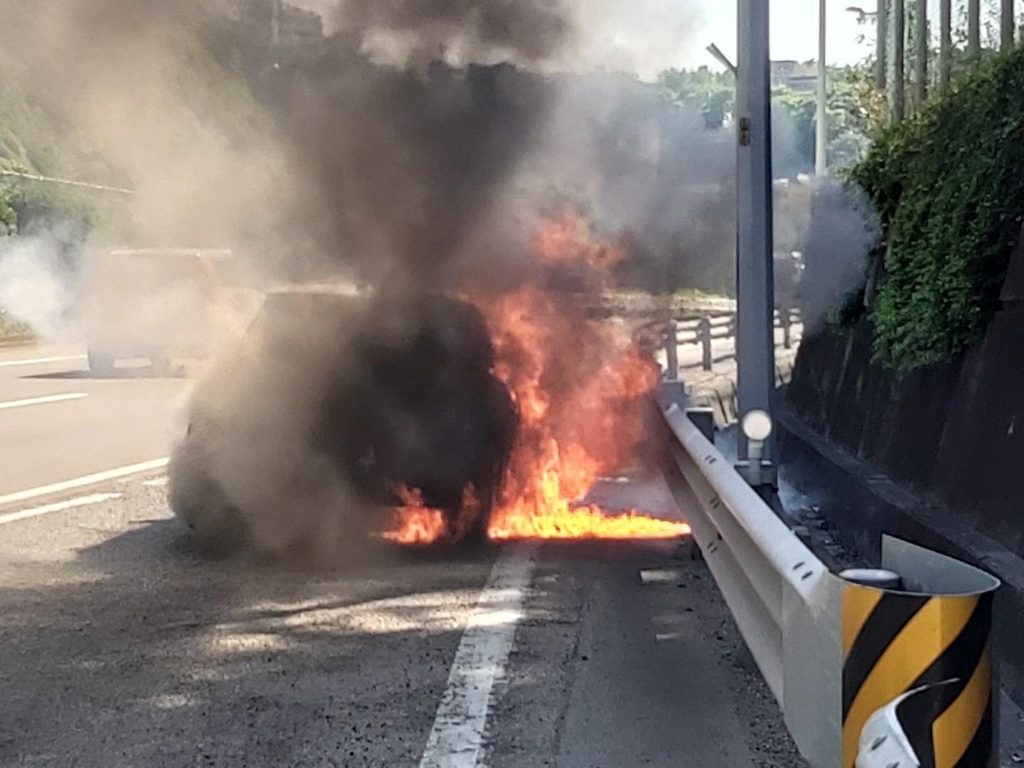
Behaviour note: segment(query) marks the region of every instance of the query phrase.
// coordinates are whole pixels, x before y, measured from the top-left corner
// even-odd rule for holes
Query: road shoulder
[[[748,766],[760,768],[792,768],[803,765],[787,735],[775,703],[760,678],[705,566],[667,544],[577,542],[569,546],[547,546],[538,564],[524,622],[519,627],[506,678],[491,712],[489,766],[502,768],[550,765],[562,768],[599,768],[619,766]]]

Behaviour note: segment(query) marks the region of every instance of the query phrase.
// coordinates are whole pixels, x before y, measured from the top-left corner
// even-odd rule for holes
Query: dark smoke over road
[[[342,0],[334,12],[338,30],[357,33],[367,44],[393,63],[427,63],[453,55],[466,62],[509,61],[526,65],[549,60],[565,46],[574,32],[564,3],[557,0],[525,0],[518,2],[503,0],[383,0]]]

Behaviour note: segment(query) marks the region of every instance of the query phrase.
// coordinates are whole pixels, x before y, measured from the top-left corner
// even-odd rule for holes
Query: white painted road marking
[[[94,494],[73,499],[66,501],[38,507],[4,515],[0,515],[0,525],[7,524],[52,513],[85,506],[119,498],[123,495],[119,493],[107,493],[103,494]]]
[[[118,468],[48,485],[0,496],[0,506],[74,489],[131,475],[163,468],[167,466],[169,458],[163,458]]]
[[[480,760],[487,717],[494,682],[503,674],[512,645],[517,624],[523,617],[523,604],[533,571],[535,547],[523,545],[510,550],[498,559],[470,617],[453,662],[445,692],[442,698],[419,768],[476,768]]]
[[[14,401],[0,402],[0,410],[67,401],[81,399],[87,397],[87,393],[71,393],[67,394],[57,395],[18,400]]]
[[[75,355],[71,356],[62,356],[0,361],[0,367],[22,366],[31,365],[60,362],[84,360],[87,359],[87,355]]]

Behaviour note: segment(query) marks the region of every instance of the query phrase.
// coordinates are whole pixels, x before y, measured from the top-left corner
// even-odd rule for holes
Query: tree
[[[840,168],[849,167],[862,157],[874,136],[885,126],[887,111],[884,96],[875,89],[873,63],[870,59],[856,65],[828,68],[828,99],[829,133],[828,138],[829,166]],[[776,175],[787,176],[810,171],[813,166],[814,135],[816,128],[814,93],[778,87],[773,93],[775,132],[786,139],[776,144]],[[706,66],[695,70],[668,70],[659,77],[657,85],[663,98],[673,105],[693,110],[704,116],[706,127],[713,129],[722,127],[733,111],[735,100],[735,80],[731,72],[712,72]]]
[[[733,109],[735,98],[735,82],[731,72],[712,72],[706,67],[701,67],[695,71],[683,70],[668,70],[659,75],[658,86],[663,97],[673,105],[694,110],[704,116],[706,127],[710,129],[721,128]]]

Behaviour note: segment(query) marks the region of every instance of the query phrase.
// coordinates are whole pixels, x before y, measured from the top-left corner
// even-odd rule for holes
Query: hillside
[[[120,2],[116,0],[44,0],[38,3],[4,3],[0,37],[0,168],[148,191],[160,186],[162,195],[183,196],[211,184],[211,176],[234,173],[255,155],[271,153],[272,124],[251,91],[247,77],[253,70],[259,52],[249,42],[243,28],[214,6],[183,2]],[[0,178],[0,199],[17,214],[17,222],[0,201],[0,219],[25,231],[35,217],[49,218],[55,211],[94,223],[139,218],[141,226],[131,234],[120,221],[121,236],[178,238],[182,222],[146,202],[134,212],[140,216],[123,217],[126,198]]]

